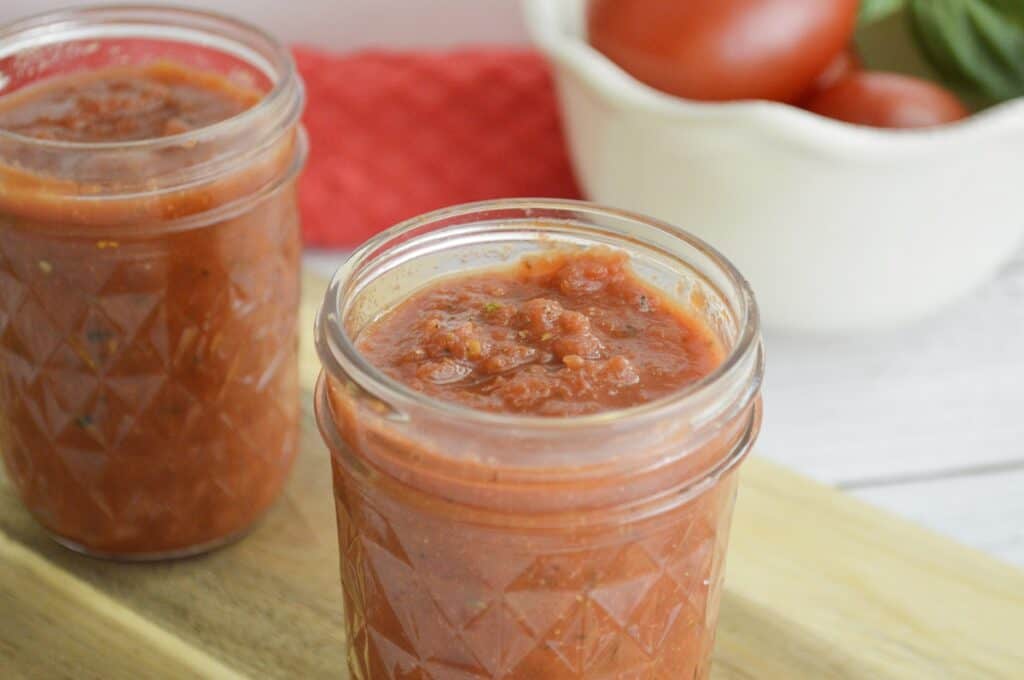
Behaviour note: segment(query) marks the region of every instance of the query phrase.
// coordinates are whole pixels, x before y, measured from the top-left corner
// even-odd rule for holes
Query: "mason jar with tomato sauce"
[[[756,304],[744,278],[714,249],[676,228],[636,215],[583,203],[547,200],[516,200],[457,207],[415,219],[376,237],[359,249],[334,277],[319,313],[316,336],[323,369],[316,393],[317,420],[332,455],[350,674],[360,678],[391,677],[397,673],[513,680],[600,678],[688,679],[708,677],[739,466],[760,431],[763,361]],[[620,403],[627,390],[645,390],[644,380],[687,367],[687,358],[671,355],[671,343],[647,346],[647,337],[692,339],[722,349],[714,363],[677,389],[623,408],[591,409],[572,379],[547,391],[544,380],[597,365],[591,376],[627,376],[600,394],[607,404]],[[619,329],[622,346],[635,348],[635,378],[622,359],[586,352],[583,329]],[[530,335],[563,357],[512,348],[493,363],[474,363],[473,357]],[[691,325],[680,336],[666,326],[641,326],[652,307],[671,308]],[[444,346],[435,356],[415,333],[439,330]],[[508,378],[509,356],[545,363]],[[501,307],[523,303],[506,314],[508,333],[500,325]],[[411,320],[418,331],[396,333],[396,323]],[[409,383],[392,369],[413,366]],[[538,266],[555,273],[531,279]],[[518,301],[485,302],[490,294]],[[488,365],[499,378],[483,376]]]
[[[299,122],[305,96],[289,52],[262,31],[223,16],[175,9],[112,7],[61,11],[0,28],[0,444],[9,482],[30,512],[60,543],[88,554],[121,559],[156,559],[200,553],[243,534],[278,497],[297,451],[299,408],[297,371],[300,235],[295,184],[308,150]]]

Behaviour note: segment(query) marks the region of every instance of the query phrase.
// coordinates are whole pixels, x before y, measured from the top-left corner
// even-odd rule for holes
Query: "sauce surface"
[[[358,337],[358,347],[365,357],[389,376],[425,394],[480,410],[546,416],[571,416],[631,407],[660,399],[708,375],[722,361],[723,351],[712,331],[635,276],[624,253],[595,249],[525,259],[512,270],[480,272],[444,280],[416,293],[366,328]]]
[[[83,143],[140,141],[178,134],[205,127],[231,118],[254,105],[262,97],[259,92],[234,86],[227,79],[215,74],[194,71],[171,62],[159,61],[144,66],[116,67],[52,79],[0,99],[0,128],[31,138]]]
[[[189,552],[239,534],[262,514],[280,492],[298,447],[297,326],[301,243],[294,183],[290,181],[226,219],[183,230],[164,230],[166,222],[238,201],[284,176],[295,159],[294,130],[249,164],[208,182],[170,193],[118,196],[122,175],[108,179],[112,196],[92,195],[93,188],[76,174],[80,158],[61,159],[26,180],[29,156],[0,159],[0,444],[8,475],[28,510],[59,539],[91,552],[115,556],[150,556]],[[133,142],[206,126],[236,115],[260,99],[260,92],[240,90],[223,77],[165,62],[145,66],[104,69],[45,81],[0,99],[0,126],[30,137],[80,142]],[[174,167],[210,157],[200,148],[183,145],[142,160]]]

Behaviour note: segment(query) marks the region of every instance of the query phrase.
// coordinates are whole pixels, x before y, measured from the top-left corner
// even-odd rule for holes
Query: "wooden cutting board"
[[[307,408],[302,453],[284,497],[246,540],[206,556],[168,564],[122,565],[83,558],[53,544],[19,505],[7,481],[0,476],[0,678],[345,678],[340,586],[328,458]],[[714,680],[771,679],[1024,678],[1024,573],[915,527],[754,457],[745,466],[735,522],[713,674]],[[302,326],[310,330],[324,282],[307,279]],[[301,360],[306,404],[319,366],[307,336]]]

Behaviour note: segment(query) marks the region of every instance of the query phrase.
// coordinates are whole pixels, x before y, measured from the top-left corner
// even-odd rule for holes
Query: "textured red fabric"
[[[406,218],[447,205],[491,198],[532,196],[573,197],[579,196],[566,153],[549,69],[540,55],[523,49],[478,49],[439,53],[365,52],[339,56],[299,47],[294,54],[307,87],[308,101],[304,122],[311,138],[311,155],[299,190],[307,244],[319,246],[350,247]]]

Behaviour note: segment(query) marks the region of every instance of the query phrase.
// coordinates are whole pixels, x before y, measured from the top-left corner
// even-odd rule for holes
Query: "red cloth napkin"
[[[299,191],[307,245],[350,248],[381,230],[420,213],[453,204],[491,198],[532,196],[578,197],[579,193],[568,160],[549,70],[540,54],[517,49],[476,49],[442,53],[365,52],[340,56],[299,47],[294,52],[307,89],[308,101],[304,121],[313,147]]]

